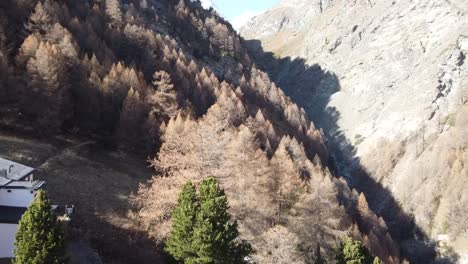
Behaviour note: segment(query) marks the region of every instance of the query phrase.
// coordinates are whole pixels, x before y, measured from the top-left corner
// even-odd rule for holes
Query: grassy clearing
[[[59,138],[44,140],[21,137],[0,132],[0,156],[32,166],[37,167],[36,178],[46,181],[46,189],[55,204],[74,204],[76,208],[76,213],[70,226],[70,239],[77,241],[84,241],[92,246],[103,256],[105,263],[161,263],[160,259],[154,247],[154,243],[138,230],[138,226],[127,216],[129,211],[133,209],[129,201],[129,196],[137,191],[140,184],[146,182],[152,175],[145,158],[103,148],[98,144],[84,140]]]

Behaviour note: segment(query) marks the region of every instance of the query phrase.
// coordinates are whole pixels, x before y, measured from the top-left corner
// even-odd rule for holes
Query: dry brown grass
[[[46,190],[55,204],[72,204],[76,205],[76,211],[69,229],[70,241],[85,241],[98,251],[106,263],[160,263],[160,259],[152,241],[146,238],[145,234],[138,231],[137,227],[127,216],[131,206],[128,200],[129,195],[137,191],[140,183],[144,182],[151,177],[152,173],[146,162],[146,158],[106,149],[99,145],[91,142],[84,143],[77,139],[69,140],[60,139],[40,140],[32,138],[27,138],[0,133],[0,156],[38,168],[35,174],[36,178],[46,181]]]

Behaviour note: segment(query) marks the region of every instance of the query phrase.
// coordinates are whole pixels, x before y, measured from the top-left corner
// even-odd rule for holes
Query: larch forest
[[[304,109],[287,96],[278,83],[257,64],[245,41],[215,9],[204,9],[199,1],[178,0],[1,0],[0,5],[0,129],[17,133],[34,134],[41,138],[71,135],[99,143],[102,148],[109,148],[136,155],[151,168],[152,176],[148,180],[140,182],[138,189],[123,200],[132,206],[125,214],[127,232],[115,236],[126,236],[125,253],[116,253],[118,247],[109,246],[122,240],[94,237],[89,242],[106,263],[165,263],[170,260],[164,248],[173,224],[171,217],[182,188],[189,181],[198,187],[207,177],[213,176],[227,195],[229,215],[236,221],[240,240],[248,242],[253,249],[245,260],[249,263],[321,263],[322,259],[332,259],[340,242],[349,237],[359,241],[374,256],[386,263],[403,263],[405,256],[401,254],[397,237],[390,233],[385,220],[370,209],[366,195],[350,187],[331,156],[324,131],[316,127]],[[394,215],[410,229],[415,225],[402,213]],[[91,233],[78,223],[76,229]],[[88,199],[100,199],[98,194]],[[136,249],[144,248],[144,254]],[[96,215],[107,213],[96,211]]]

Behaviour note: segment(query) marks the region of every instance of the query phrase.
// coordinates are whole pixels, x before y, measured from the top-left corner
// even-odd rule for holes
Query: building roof
[[[13,189],[24,189],[37,190],[41,188],[45,183],[44,181],[11,181],[11,182],[6,184],[3,186],[4,188]]]
[[[0,206],[0,223],[14,224],[18,224],[19,221],[27,209],[27,208],[20,207]]]
[[[8,179],[1,176],[0,177],[0,187],[5,185],[11,182],[12,181]]]
[[[34,168],[29,167],[0,157],[0,187],[6,185],[12,181],[18,181],[22,179],[31,174],[34,170]]]

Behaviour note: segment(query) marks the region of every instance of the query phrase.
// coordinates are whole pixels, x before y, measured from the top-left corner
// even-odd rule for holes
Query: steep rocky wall
[[[468,52],[468,2],[461,0],[414,0],[392,1],[376,0],[294,1],[284,0],[272,9],[254,19],[241,31],[254,53],[260,49],[271,52],[271,56],[257,58],[275,80],[301,105],[307,109],[309,115],[326,133],[340,173],[347,177],[350,185],[366,192],[371,208],[389,221],[394,220],[394,236],[398,236],[399,221],[391,215],[393,206],[401,207],[422,230],[413,234],[424,233],[435,242],[444,234],[448,234],[448,245],[453,247],[460,263],[468,252],[467,210],[468,202],[467,142],[468,138],[468,64],[465,59]],[[415,244],[407,241],[408,235],[402,240],[403,250],[413,251]],[[380,186],[391,193],[383,195],[381,190],[370,186]]]

